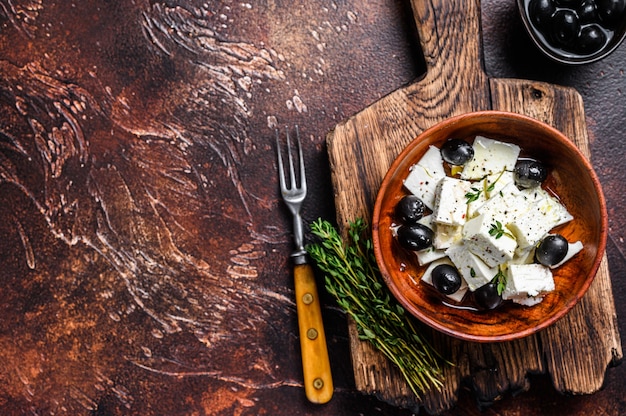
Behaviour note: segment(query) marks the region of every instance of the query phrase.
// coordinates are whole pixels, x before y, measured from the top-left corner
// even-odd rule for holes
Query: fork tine
[[[292,151],[291,141],[289,129],[290,128],[286,127],[287,147],[289,166],[290,177],[291,183],[291,188],[289,189],[296,189],[297,187],[294,166]],[[299,137],[298,140],[299,142]]]
[[[296,170],[294,158],[294,151],[290,132],[288,126],[285,127],[286,135],[287,154],[289,171],[289,177],[287,180],[286,175],[280,141],[280,133],[279,129],[276,129],[276,142],[278,161],[279,178],[281,190],[286,191],[298,190],[299,191],[305,193],[307,188],[306,180],[304,159],[302,146],[299,132],[299,128],[296,124],[295,129],[295,134],[296,138],[298,170],[299,175],[296,174]],[[287,183],[289,180],[289,187],[287,187]],[[300,184],[298,187],[298,181],[299,180]]]
[[[283,163],[282,156],[281,147],[279,138],[280,134],[278,127],[275,131],[276,135],[276,140],[277,158],[278,168],[279,180],[281,191],[285,191],[286,187],[286,183]]]
[[[304,163],[303,152],[300,137],[298,124],[295,127],[298,147],[299,156],[300,174],[300,180],[301,184],[300,186],[303,192],[306,192],[307,187],[306,184],[305,166]]]

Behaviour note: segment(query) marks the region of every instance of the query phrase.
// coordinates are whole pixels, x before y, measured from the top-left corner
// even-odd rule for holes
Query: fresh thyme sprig
[[[420,397],[422,393],[433,387],[441,389],[443,376],[441,366],[444,360],[422,336],[417,325],[404,309],[391,295],[383,281],[376,263],[371,240],[364,236],[368,227],[362,219],[358,219],[349,226],[347,242],[345,242],[336,229],[327,221],[319,219],[311,224],[311,231],[318,238],[319,242],[307,245],[307,252],[325,274],[325,288],[336,300],[339,306],[355,320],[360,339],[369,341],[399,369],[413,393]]]
[[[487,182],[486,180],[488,176],[481,178],[480,181],[483,182],[483,188],[485,189],[480,189],[476,187],[471,187],[469,191],[464,195],[466,199],[466,204],[477,201],[480,197],[480,195],[484,192],[487,198],[491,195],[489,195],[495,188],[496,184],[501,178],[506,171],[507,170],[503,170],[495,180],[486,187]]]
[[[492,223],[488,234],[496,238],[497,239],[501,238],[504,235],[511,238],[515,238],[511,233],[506,230],[500,221],[495,221],[495,223]]]
[[[506,287],[507,281],[507,277],[501,269],[499,269],[497,274],[494,277],[493,281],[495,282],[497,289],[497,294],[501,296],[504,291]]]
[[[497,183],[502,177],[503,175],[506,171],[506,169],[503,169],[498,176],[486,189],[486,193],[489,194],[494,190]]]
[[[467,200],[466,204],[468,204],[477,200],[478,200],[482,192],[482,190],[478,188],[475,187],[471,187],[471,191],[466,193],[465,196]]]

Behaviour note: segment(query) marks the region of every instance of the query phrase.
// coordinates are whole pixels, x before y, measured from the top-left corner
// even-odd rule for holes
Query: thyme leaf
[[[471,191],[465,194],[466,202],[468,204],[477,200],[478,200],[482,192],[483,191],[475,187],[470,187]]]
[[[506,276],[501,269],[499,269],[493,280],[496,284],[497,290],[498,295],[501,296],[505,289],[506,288],[507,278]]]

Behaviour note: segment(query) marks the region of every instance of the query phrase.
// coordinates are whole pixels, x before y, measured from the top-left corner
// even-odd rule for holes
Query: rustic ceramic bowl
[[[404,149],[391,166],[383,181],[376,199],[372,223],[373,241],[376,258],[384,280],[397,300],[413,315],[431,327],[448,335],[469,341],[484,342],[507,341],[527,336],[547,327],[565,315],[586,293],[597,272],[606,245],[607,219],[605,202],[598,179],[590,163],[570,140],[557,130],[534,119],[517,114],[497,111],[484,111],[457,116],[440,123],[421,134]],[[585,248],[562,266],[554,270],[555,291],[548,294],[540,304],[531,307],[521,306],[506,300],[498,309],[488,311],[471,310],[438,294],[433,287],[420,281],[426,267],[420,267],[414,254],[400,247],[390,229],[397,221],[394,217],[395,204],[407,193],[403,186],[403,180],[407,177],[410,167],[417,162],[431,145],[439,147],[449,138],[461,138],[472,142],[476,134],[519,145],[522,150],[521,156],[533,157],[543,162],[550,172],[544,186],[555,192],[575,219],[557,229],[570,242],[580,240]]]
[[[530,38],[535,45],[544,55],[553,60],[562,64],[573,65],[589,64],[604,58],[616,50],[620,45],[626,36],[626,13],[622,13],[622,18],[617,22],[612,23],[608,28],[601,28],[606,35],[607,41],[601,49],[588,53],[573,52],[572,49],[566,50],[561,47],[555,46],[555,42],[550,40],[547,36],[538,29],[537,25],[529,15],[529,5],[532,0],[517,0],[519,12],[524,26]],[[583,21],[581,28],[590,24]],[[581,43],[578,41],[573,41],[574,44]],[[557,10],[562,8],[557,7]]]

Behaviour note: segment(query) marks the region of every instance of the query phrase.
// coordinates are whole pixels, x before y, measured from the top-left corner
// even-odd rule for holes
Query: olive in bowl
[[[626,36],[626,0],[518,0],[518,8],[525,27],[532,41],[546,56],[559,63],[576,65],[594,62],[605,57],[614,51],[621,43]]]

